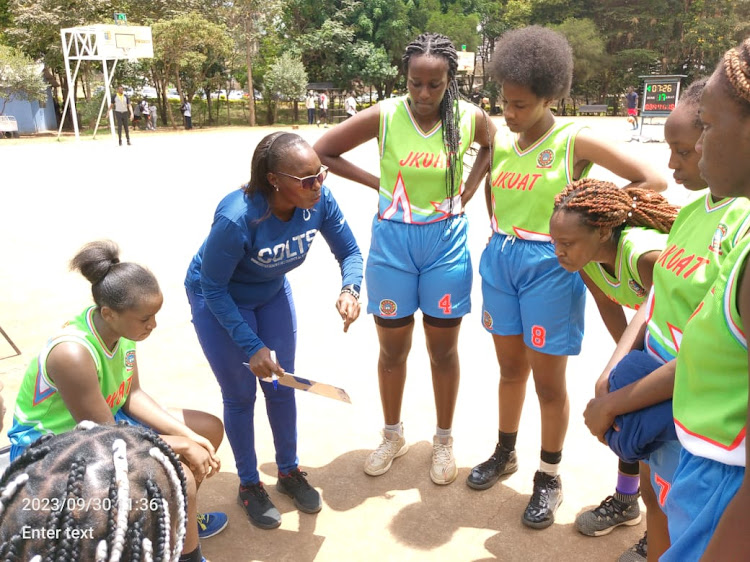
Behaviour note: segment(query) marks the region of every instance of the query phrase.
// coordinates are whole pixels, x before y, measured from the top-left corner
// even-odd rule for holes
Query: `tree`
[[[8,102],[14,100],[43,102],[46,98],[46,90],[47,86],[41,75],[42,65],[38,64],[15,48],[0,45],[0,94],[3,99],[0,108],[0,115],[3,115]]]
[[[352,81],[357,79],[367,86],[383,84],[395,80],[398,74],[398,68],[390,63],[390,58],[383,47],[376,47],[367,41],[358,41],[346,52],[345,61],[343,66],[344,74]],[[382,90],[379,95],[383,94]]]
[[[252,97],[254,90],[252,71],[254,58],[257,52],[258,41],[273,24],[276,19],[280,17],[282,5],[282,0],[234,0],[228,4],[226,16],[227,25],[234,31],[244,49],[247,67],[247,75],[248,79],[247,90]],[[256,122],[254,95],[252,100],[249,104],[248,121],[251,126],[255,126]]]
[[[571,46],[573,52],[574,66],[573,86],[570,92],[575,98],[577,94],[584,97],[588,100],[589,96],[599,94],[597,85],[592,79],[601,78],[609,59],[605,51],[605,43],[592,19],[575,19],[571,18],[552,28],[563,34]],[[563,110],[565,115],[564,100],[560,100]]]
[[[166,102],[167,82],[174,78],[181,99],[191,100],[199,87],[204,87],[209,95],[211,88],[206,88],[205,84],[208,78],[231,52],[231,41],[224,26],[210,22],[198,13],[192,13],[170,20],[158,22],[153,26],[155,75],[162,83],[160,88],[170,124],[174,123],[171,107]],[[182,77],[186,77],[187,88],[183,88]]]
[[[475,14],[464,15],[460,10],[459,6],[454,4],[446,13],[437,12],[432,14],[427,23],[427,30],[434,32],[443,34],[450,38],[457,50],[461,50],[461,45],[466,45],[468,51],[474,51],[479,43],[479,35],[477,32],[480,22],[479,16]]]
[[[296,100],[305,95],[308,82],[308,77],[300,57],[285,51],[271,67],[265,76],[264,81],[266,90],[274,100],[283,99]],[[277,119],[277,107],[275,107],[274,118],[275,122]]]

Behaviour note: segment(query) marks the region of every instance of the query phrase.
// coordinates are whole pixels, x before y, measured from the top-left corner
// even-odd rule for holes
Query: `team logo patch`
[[[127,372],[133,371],[135,362],[135,350],[131,350],[126,353],[125,360],[125,367]]]
[[[484,310],[483,313],[482,319],[483,325],[487,330],[491,330],[493,327],[493,319],[490,313],[486,310]]]
[[[537,168],[547,169],[551,167],[555,159],[555,154],[553,150],[549,149],[545,149],[538,155],[537,160]]]
[[[728,229],[726,225],[721,222],[717,227],[712,239],[711,243],[708,248],[708,250],[715,253],[718,255],[722,255],[721,244],[723,240],[727,235]]]
[[[379,308],[380,312],[383,316],[390,317],[395,315],[397,311],[397,304],[392,300],[388,299],[384,299],[380,301]]]
[[[647,296],[647,291],[634,280],[630,279],[628,283],[629,288],[640,298]]]

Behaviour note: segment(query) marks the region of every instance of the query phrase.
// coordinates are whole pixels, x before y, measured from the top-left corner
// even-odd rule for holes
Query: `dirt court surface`
[[[476,269],[490,231],[483,198],[480,191],[468,206],[474,273],[473,312],[465,318],[460,339],[462,378],[454,424],[455,454],[460,470],[458,480],[445,488],[433,484],[428,475],[435,418],[429,368],[421,322],[416,322],[402,417],[410,450],[383,477],[367,477],[361,468],[367,453],[379,444],[382,421],[376,370],[378,347],[373,320],[364,313],[345,335],[334,306],[340,287],[339,268],[322,238],[315,243],[305,263],[290,275],[298,316],[297,370],[299,375],[345,387],[352,399],[352,405],[298,393],[299,464],[322,495],[324,508],[317,516],[299,513],[288,498],[276,492],[273,442],[262,402],[256,405],[256,436],[261,476],[283,518],[282,527],[268,532],[252,526],[237,502],[238,479],[228,442],[221,446],[222,472],[205,483],[198,498],[203,511],[227,511],[231,523],[223,533],[202,543],[205,556],[213,562],[253,561],[432,560],[582,561],[613,560],[642,536],[646,524],[618,529],[603,538],[583,537],[573,528],[576,515],[615,491],[617,459],[589,433],[580,414],[593,394],[593,385],[614,346],[590,298],[582,354],[569,360],[570,423],[561,471],[566,497],[551,528],[539,532],[522,526],[520,519],[530,494],[540,450],[539,408],[531,381],[518,437],[519,471],[489,490],[478,493],[464,484],[470,468],[490,456],[497,440],[497,388],[499,372],[491,339],[481,325],[481,281]],[[4,420],[7,430],[19,384],[28,362],[60,325],[91,303],[90,286],[81,275],[67,271],[67,262],[84,242],[109,237],[121,246],[121,259],[141,263],[154,271],[166,296],[156,332],[138,347],[142,385],[163,405],[202,409],[222,416],[220,390],[203,356],[192,327],[183,281],[187,266],[206,235],[218,200],[248,179],[252,152],[263,135],[289,127],[178,132],[132,133],[133,145],[120,147],[106,133],[97,140],[85,139],[0,141],[2,184],[0,211],[1,266],[0,324],[24,354],[0,360],[0,373],[8,412]],[[631,134],[625,118],[578,118],[615,144],[658,167],[671,179],[667,197],[681,205],[686,198],[667,170],[668,149],[664,143],[627,142]],[[370,224],[377,207],[376,192],[331,175],[328,181],[366,257],[370,241]],[[377,174],[376,143],[369,141],[348,156]],[[302,125],[297,132],[312,144],[326,130]],[[14,351],[0,337],[0,358]],[[592,178],[615,179],[601,169],[593,169]],[[661,126],[648,132],[661,138]]]

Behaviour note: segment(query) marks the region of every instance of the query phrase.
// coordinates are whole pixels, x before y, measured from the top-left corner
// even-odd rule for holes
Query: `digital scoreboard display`
[[[667,114],[674,110],[676,105],[679,87],[679,82],[673,81],[664,81],[660,82],[646,82],[645,87],[645,92],[643,104],[643,114],[656,113]]]

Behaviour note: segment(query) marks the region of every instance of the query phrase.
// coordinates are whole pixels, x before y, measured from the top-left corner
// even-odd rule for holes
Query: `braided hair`
[[[750,38],[747,38],[737,47],[728,50],[719,64],[719,68],[723,67],[723,72],[717,72],[725,88],[746,115],[750,115]]]
[[[668,234],[679,209],[672,205],[660,194],[644,188],[632,187],[620,188],[609,182],[588,178],[584,178],[568,185],[555,199],[553,214],[559,211],[573,212],[580,216],[584,224],[593,227],[611,227],[618,238],[625,226],[648,227]]]
[[[459,152],[461,140],[460,135],[459,90],[456,78],[458,66],[458,55],[455,47],[447,36],[435,33],[425,33],[420,35],[406,47],[402,60],[404,74],[408,76],[409,64],[412,57],[426,55],[444,59],[448,64],[448,85],[441,103],[439,110],[442,127],[442,135],[447,154],[446,177],[446,197],[449,202],[449,215],[453,213],[454,198],[459,195],[458,190],[462,177],[455,177],[462,172],[458,165]]]
[[[698,111],[700,102],[701,95],[705,86],[708,81],[708,77],[704,77],[691,83],[688,88],[684,91],[679,100],[679,104],[688,107],[693,108],[694,114],[693,124],[695,128],[702,129],[702,125]]]
[[[120,262],[118,245],[110,240],[101,240],[88,243],[82,247],[69,263],[70,270],[78,270],[92,285],[92,293],[94,301],[99,308],[106,306],[116,311],[121,312],[137,306],[143,296],[161,293],[159,286],[154,274],[146,268],[137,264],[129,262]]]
[[[50,562],[83,560],[137,562],[175,562],[180,557],[185,535],[187,491],[185,477],[176,455],[161,438],[147,429],[126,424],[100,426],[91,422],[81,422],[74,430],[55,436],[44,436],[34,443],[8,467],[0,480],[0,561],[7,562]]]

